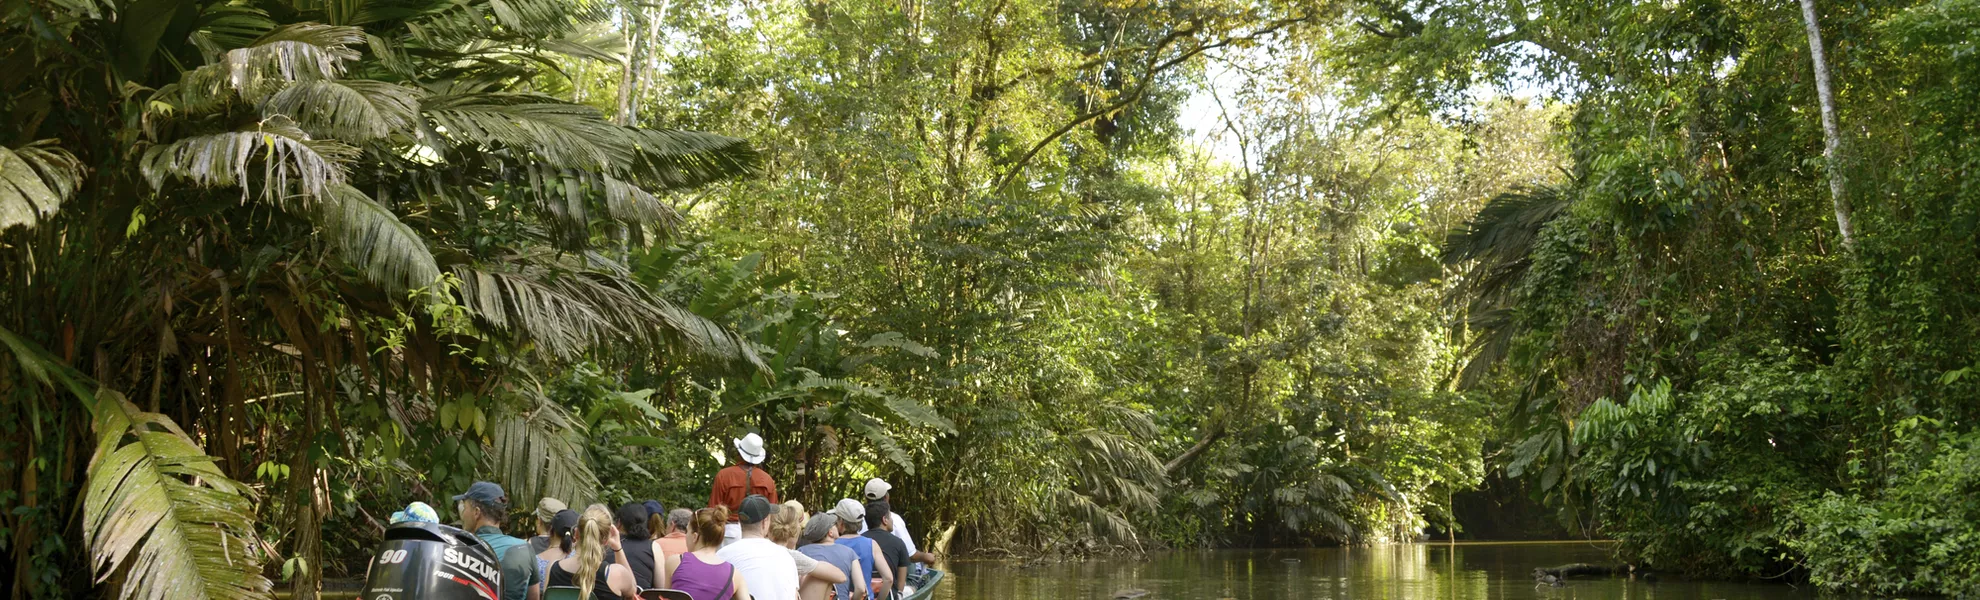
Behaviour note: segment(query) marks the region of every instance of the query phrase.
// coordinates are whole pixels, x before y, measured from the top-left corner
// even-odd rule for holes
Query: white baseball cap
[[[879,478],[872,478],[865,483],[864,492],[865,499],[874,500],[885,498],[891,490],[891,485]]]
[[[850,498],[846,498],[839,501],[832,512],[835,516],[844,521],[858,523],[863,523],[865,516],[864,505],[856,500]]]

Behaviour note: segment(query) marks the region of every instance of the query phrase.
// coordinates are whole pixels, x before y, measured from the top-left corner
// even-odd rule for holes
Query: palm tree
[[[316,457],[349,443],[341,424],[352,403],[382,407],[401,430],[437,418],[440,405],[470,407],[494,471],[528,483],[523,493],[585,498],[594,484],[581,461],[543,478],[540,456],[571,456],[582,425],[528,393],[528,363],[556,364],[587,355],[628,363],[678,355],[762,366],[745,340],[636,284],[606,250],[667,234],[678,217],[657,194],[747,174],[758,160],[746,143],[719,135],[615,125],[593,108],[552,98],[558,58],[619,61],[595,30],[605,19],[604,6],[575,0],[28,0],[0,8],[0,107],[15,117],[0,128],[0,338],[16,360],[0,364],[8,426],[31,435],[8,443],[10,455],[58,456],[96,447],[88,465],[8,466],[3,489],[33,506],[83,505],[85,556],[68,555],[121,598],[250,598],[270,595],[254,524],[270,504],[286,511],[298,597],[314,596],[327,482]],[[246,480],[256,456],[285,461],[288,489],[263,503]],[[249,439],[252,401],[259,411],[283,410],[286,433],[267,443]],[[10,531],[54,535],[50,521],[8,516]],[[493,418],[457,397],[485,398]],[[94,444],[71,435],[93,422]]]
[[[1454,298],[1466,302],[1466,325],[1472,334],[1465,350],[1469,358],[1459,376],[1459,385],[1467,387],[1479,381],[1490,367],[1506,357],[1519,330],[1514,319],[1513,308],[1518,305],[1520,287],[1531,267],[1531,257],[1543,228],[1566,212],[1573,198],[1569,188],[1559,185],[1545,185],[1499,194],[1460,227],[1452,231],[1445,239],[1442,258],[1445,265],[1465,270]]]

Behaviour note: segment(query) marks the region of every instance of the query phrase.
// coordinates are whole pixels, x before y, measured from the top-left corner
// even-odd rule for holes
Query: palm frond
[[[585,25],[603,22],[607,17],[608,4],[601,2],[573,2],[561,0],[457,0],[445,9],[408,23],[408,29],[421,44],[433,49],[452,50],[479,41],[492,41],[532,43],[561,37]]]
[[[615,64],[623,64],[625,57],[625,37],[619,32],[609,27],[596,25],[575,29],[559,37],[544,39],[537,43],[544,49],[574,57]]]
[[[627,129],[627,136],[631,139],[636,154],[630,173],[637,180],[655,189],[665,191],[690,188],[754,173],[761,162],[760,154],[744,140],[710,133],[660,129]]]
[[[672,302],[654,295],[625,276],[588,271],[580,277],[565,278],[559,281],[572,296],[588,299],[594,306],[611,307],[608,316],[622,330],[632,332],[638,342],[648,348],[677,350],[721,361],[746,364],[766,374],[769,370],[750,343],[727,328]]]
[[[394,291],[402,291],[426,287],[440,276],[439,269],[423,238],[388,209],[353,187],[340,183],[329,186],[329,193],[317,199],[312,212],[314,222],[331,236],[344,259],[365,274],[368,280]]]
[[[379,81],[355,80],[314,80],[294,83],[270,96],[261,106],[265,117],[283,115],[295,121],[301,129],[316,135],[356,143],[384,137],[395,131],[405,130],[416,122],[418,109],[418,92],[414,89]]]
[[[1087,495],[1076,492],[1067,487],[1062,486],[1054,489],[1050,494],[1054,512],[1075,517],[1089,527],[1095,535],[1121,542],[1133,543],[1138,541],[1137,529],[1127,515],[1106,506]]]
[[[597,179],[602,190],[608,213],[614,218],[633,223],[651,223],[670,229],[679,222],[681,217],[674,208],[640,187],[608,175],[602,175]]]
[[[513,262],[505,268],[456,266],[455,273],[461,278],[463,303],[494,329],[532,341],[555,356],[570,358],[595,348],[616,346],[652,350],[675,350],[731,362],[746,363],[767,372],[768,368],[747,341],[725,328],[647,291],[624,274],[534,263],[532,258]]]
[[[583,422],[572,415],[563,407],[532,390],[518,390],[517,400],[497,411],[492,425],[490,452],[486,453],[489,469],[498,475],[513,498],[555,497],[579,507],[596,498],[599,481],[590,468],[586,452],[586,429]]]
[[[913,427],[937,429],[942,432],[953,435],[957,432],[953,421],[943,416],[933,408],[923,403],[890,395],[885,397],[884,402],[892,414]]]
[[[880,422],[865,415],[853,414],[846,421],[848,427],[868,440],[883,458],[893,463],[911,475],[916,471],[914,461]]]
[[[1106,503],[1144,512],[1153,512],[1157,507],[1158,500],[1152,490],[1166,484],[1166,475],[1162,463],[1141,441],[1111,432],[1090,428],[1075,432],[1067,437],[1072,449],[1072,465],[1082,483],[1082,492]]]
[[[403,45],[396,40],[389,40],[385,38],[371,33],[367,33],[367,44],[378,65],[383,67],[386,71],[402,76],[409,77],[413,75],[415,67],[413,62],[408,56]]]
[[[1455,266],[1469,264],[1469,270],[1454,295],[1468,304],[1466,324],[1474,334],[1466,348],[1466,363],[1457,375],[1459,388],[1468,388],[1484,378],[1492,366],[1506,356],[1518,331],[1512,312],[1516,299],[1512,297],[1531,266],[1530,256],[1542,230],[1550,223],[1566,213],[1572,202],[1572,192],[1564,185],[1543,185],[1498,195],[1460,228],[1448,234],[1443,246],[1442,259],[1445,264]]]
[[[228,478],[189,436],[164,415],[143,412],[114,390],[98,393],[95,424],[99,444],[90,464],[83,518],[85,542],[94,556],[98,582],[117,576],[125,582],[118,587],[124,600],[240,599],[270,598],[271,583],[261,575],[253,518],[252,490]]]
[[[203,186],[218,187],[241,186],[246,197],[250,176],[250,162],[259,161],[263,198],[274,198],[293,189],[317,197],[344,180],[343,162],[356,155],[356,149],[338,141],[312,139],[285,118],[277,118],[258,125],[252,129],[188,137],[147,150],[140,165],[141,171],[154,188],[161,188],[168,177],[186,179]]]
[[[581,301],[566,296],[554,287],[540,283],[530,277],[514,273],[458,266],[453,269],[462,282],[461,291],[463,303],[492,328],[535,343],[544,350],[561,357],[570,358],[585,350],[592,341],[605,337],[611,323],[594,308]]]
[[[1500,262],[1518,259],[1528,254],[1536,237],[1545,224],[1564,213],[1571,201],[1571,195],[1564,186],[1543,185],[1501,194],[1493,199],[1461,227],[1451,232],[1444,241],[1442,257],[1445,264],[1456,264],[1475,259],[1490,259]]]
[[[221,53],[228,49],[249,46],[275,29],[276,24],[265,11],[255,7],[224,3],[212,3],[203,8],[198,22],[194,28],[195,43],[212,50],[206,58],[211,62],[217,61]]]
[[[452,3],[443,10],[416,20],[405,23],[413,41],[426,48],[440,50],[456,49],[474,40],[487,38],[491,32],[489,9],[478,3],[461,1]]]
[[[41,140],[16,149],[0,147],[0,231],[17,226],[32,228],[41,220],[53,214],[80,187],[84,172],[81,162],[65,150],[55,145],[54,140]]]
[[[293,82],[332,79],[342,76],[344,62],[360,58],[356,46],[367,42],[362,29],[311,23],[297,23],[273,29],[247,46],[226,51],[215,61],[186,72],[178,82],[161,90],[156,98],[187,112],[200,113],[218,109],[237,99],[251,104],[259,102]]]
[[[457,141],[467,141],[491,148],[505,148],[526,153],[554,168],[596,170],[630,158],[630,152],[620,128],[608,123],[598,111],[586,106],[561,102],[545,97],[520,94],[471,94],[429,98],[421,105],[424,114],[442,134]]]
[[[118,600],[272,600],[272,584],[262,575],[253,519],[254,490],[228,478],[184,431],[165,415],[144,412],[112,389],[91,389],[96,384],[29,341],[0,328],[0,345],[11,352],[27,377],[69,392],[91,412],[97,443],[87,471],[82,508],[84,543],[90,550],[95,581],[120,580]]]
[[[499,25],[507,31],[519,34],[525,37],[538,39],[557,36],[569,31],[583,19],[599,17],[603,14],[592,8],[603,3],[587,3],[564,0],[487,0],[490,11]]]

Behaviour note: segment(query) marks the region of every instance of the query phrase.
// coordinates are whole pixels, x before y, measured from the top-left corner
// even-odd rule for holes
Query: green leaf
[[[254,495],[251,489],[226,477],[186,434],[164,415],[143,412],[114,391],[101,390],[93,404],[98,446],[89,468],[83,507],[84,543],[91,551],[97,582],[120,577],[118,598],[123,600],[212,599],[236,600],[271,597],[272,584],[261,575],[260,558],[252,516]]]
[[[498,402],[490,423],[490,444],[485,456],[488,468],[498,476],[512,498],[556,497],[574,506],[584,505],[596,497],[599,482],[591,469],[586,445],[587,429],[562,406],[529,390],[519,389],[521,395],[513,401]]]
[[[887,347],[899,349],[914,355],[926,358],[939,358],[939,353],[933,349],[908,338],[903,333],[890,331],[873,335],[860,345],[867,347]]]
[[[649,388],[631,392],[617,392],[613,395],[622,404],[633,408],[654,421],[664,422],[668,420],[667,416],[651,403],[649,399],[657,390]]]
[[[419,91],[414,89],[383,82],[367,80],[310,80],[293,83],[276,92],[261,104],[264,118],[282,115],[294,120],[302,129],[320,137],[329,137],[357,143],[384,137],[395,132],[410,132],[417,121]]]
[[[294,23],[274,29],[247,46],[227,51],[212,63],[185,72],[176,83],[159,90],[157,98],[190,113],[205,113],[219,110],[237,101],[255,105],[294,82],[334,79],[342,75],[344,63],[361,57],[356,47],[367,42],[362,29],[309,23]]]
[[[65,150],[56,146],[54,140],[41,140],[16,149],[0,147],[0,232],[16,226],[31,228],[58,210],[61,204],[72,197],[81,184],[84,170],[79,160]]]
[[[931,427],[952,435],[957,432],[952,421],[942,416],[933,408],[921,403],[898,397],[889,396],[883,401],[892,413],[916,427]]]
[[[317,197],[329,193],[331,186],[344,181],[344,162],[356,156],[356,149],[337,141],[312,139],[285,118],[277,118],[242,130],[189,137],[147,149],[139,169],[154,188],[162,188],[166,180],[176,178],[211,187],[243,186],[243,199],[247,196],[246,185],[251,180],[261,183],[263,199],[277,199],[299,193]],[[260,163],[259,178],[250,168],[251,161]]]
[[[632,435],[633,436],[621,436],[617,438],[618,442],[624,445],[633,446],[658,448],[668,446],[670,443],[660,437]]]
[[[909,474],[915,473],[915,465],[909,456],[884,429],[868,419],[856,415],[848,423],[849,427],[872,443],[882,456]]]
[[[317,200],[310,214],[313,221],[331,237],[343,259],[361,271],[367,279],[395,293],[428,287],[441,276],[439,269],[423,238],[415,231],[397,218],[395,214],[360,191],[343,183],[329,185],[327,194]]]

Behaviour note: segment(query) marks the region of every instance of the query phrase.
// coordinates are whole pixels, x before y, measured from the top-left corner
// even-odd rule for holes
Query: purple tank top
[[[686,592],[695,600],[728,600],[733,594],[731,587],[734,565],[729,563],[711,564],[702,561],[692,551],[681,555],[680,563],[674,572],[671,583],[673,588]]]

